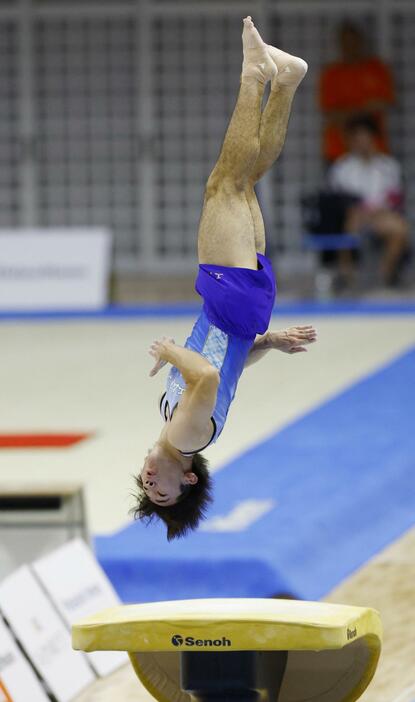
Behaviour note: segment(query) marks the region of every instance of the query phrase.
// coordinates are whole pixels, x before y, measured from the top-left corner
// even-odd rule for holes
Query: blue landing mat
[[[81,310],[77,309],[59,310],[54,309],[34,311],[27,310],[15,311],[0,310],[0,322],[66,322],[84,320],[121,321],[150,318],[176,317],[180,318],[195,317],[200,313],[201,305],[198,301],[187,303],[171,303],[167,304],[147,303],[132,305],[116,304],[108,306],[100,310]],[[355,315],[369,316],[386,315],[415,315],[415,301],[409,299],[395,301],[335,300],[321,301],[317,300],[279,301],[273,313],[276,317],[314,315],[322,316]]]
[[[115,535],[96,539],[97,556],[121,597],[126,602],[202,597],[265,597],[284,592],[306,599],[319,599],[376,553],[415,524],[415,350],[412,350],[232,461],[215,477],[215,501],[208,518],[231,515],[248,500],[274,500],[276,505],[241,531],[197,532],[178,542],[167,543],[163,526],[134,523]]]

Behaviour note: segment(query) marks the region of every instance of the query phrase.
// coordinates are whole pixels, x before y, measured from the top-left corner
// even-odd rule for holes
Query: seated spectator
[[[379,152],[377,145],[378,127],[376,121],[370,116],[361,116],[353,119],[348,125],[347,129],[349,152],[336,161],[329,171],[329,181],[331,189],[335,192],[342,193],[359,198],[358,202],[349,206],[346,212],[344,230],[349,233],[357,235],[368,232],[384,244],[381,262],[381,275],[385,285],[395,285],[398,281],[400,265],[408,249],[408,223],[402,212],[403,197],[400,166],[395,158]],[[347,261],[343,258],[342,264],[343,272],[352,271],[352,256]]]
[[[390,69],[379,57],[367,51],[368,41],[357,24],[345,20],[338,29],[339,57],[336,62],[324,67],[320,78],[319,89],[319,102],[325,118],[324,123],[323,145],[324,157],[328,162],[332,162],[344,154],[347,148],[345,130],[347,122],[361,113],[370,114],[376,121],[378,127],[377,140],[378,147],[384,151],[388,150],[386,127],[387,110],[394,101],[394,85]]]

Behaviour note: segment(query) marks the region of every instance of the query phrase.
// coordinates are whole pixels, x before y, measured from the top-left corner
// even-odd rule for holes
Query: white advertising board
[[[0,310],[15,311],[23,310],[32,311],[39,310],[100,309],[108,303],[108,282],[110,269],[111,237],[108,231],[91,229],[70,229],[18,230],[0,230]]]
[[[69,702],[88,685],[96,679],[92,670],[82,653],[74,651],[71,646],[71,639],[67,629],[28,567],[23,566],[5,579],[0,585],[0,609],[33,664],[56,698],[60,702]]]
[[[49,698],[46,694],[31,667],[22,654],[8,628],[0,617],[0,702],[29,702],[49,702]]]
[[[34,572],[69,627],[75,622],[100,610],[119,605],[120,601],[115,591],[85,542],[80,539],[74,539],[48,555],[39,559],[32,564]],[[101,676],[105,676],[124,664],[128,663],[128,656],[122,652],[94,652],[87,655],[95,671]]]

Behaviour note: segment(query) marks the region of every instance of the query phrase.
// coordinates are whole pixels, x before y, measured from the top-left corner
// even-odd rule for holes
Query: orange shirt
[[[329,115],[330,111],[341,110],[353,110],[357,113],[362,112],[366,109],[378,119],[381,132],[381,137],[378,145],[383,150],[387,150],[387,141],[382,117],[371,110],[369,103],[373,101],[381,101],[389,104],[394,102],[394,89],[392,76],[388,67],[379,58],[371,57],[356,63],[335,63],[328,66],[323,70],[320,81],[319,91],[320,105],[323,111]],[[331,161],[343,155],[346,151],[346,146],[343,131],[340,127],[329,123],[324,130],[323,141],[324,156]]]

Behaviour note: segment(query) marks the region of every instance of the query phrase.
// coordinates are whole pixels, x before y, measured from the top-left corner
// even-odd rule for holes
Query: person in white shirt
[[[408,247],[408,224],[401,211],[403,199],[401,168],[396,159],[377,150],[376,139],[378,126],[370,116],[361,116],[353,119],[348,126],[348,134],[349,152],[334,163],[329,172],[329,183],[332,190],[359,197],[359,202],[347,209],[345,231],[354,235],[369,232],[385,243],[380,265],[383,282],[389,286],[397,283],[400,264]],[[343,259],[342,264],[343,271],[353,263],[351,258],[347,260]]]

